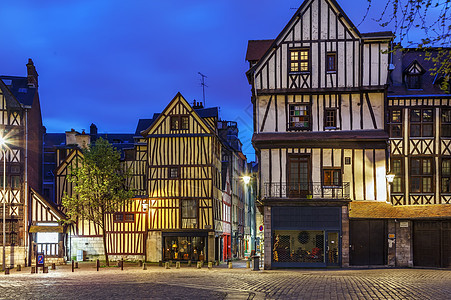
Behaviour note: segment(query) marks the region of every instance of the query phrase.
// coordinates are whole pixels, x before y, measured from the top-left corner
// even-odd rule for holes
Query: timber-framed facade
[[[249,41],[246,58],[251,65],[247,74],[249,82],[252,86],[252,100],[254,111],[254,133],[252,141],[258,157],[260,207],[264,215],[265,268],[295,266],[302,267],[349,266],[349,217],[348,202],[366,200],[385,202],[387,198],[385,176],[388,135],[385,130],[384,110],[389,58],[384,52],[390,49],[392,34],[388,32],[361,34],[334,0],[308,0],[304,2],[275,40]]]

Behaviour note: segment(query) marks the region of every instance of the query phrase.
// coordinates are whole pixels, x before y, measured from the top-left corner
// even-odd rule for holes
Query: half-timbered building
[[[386,87],[388,76],[389,56],[385,51],[390,49],[392,34],[387,32],[360,33],[335,0],[305,0],[276,39],[249,41],[246,57],[250,64],[250,69],[247,73],[249,82],[252,86],[252,99],[254,119],[254,133],[252,141],[258,157],[260,206],[264,214],[264,268],[291,266],[349,266],[349,202],[367,200],[386,203],[387,199],[386,184],[386,162],[388,135],[385,129],[384,111]]]
[[[386,265],[401,266],[451,267],[451,190],[450,186],[451,154],[451,95],[441,87],[445,78],[444,74],[433,72],[435,58],[439,49],[400,49],[392,54],[392,70],[387,95],[386,127],[389,134],[389,168],[394,177],[389,190],[389,204],[379,203],[351,203],[350,224],[351,244],[356,246],[351,249],[351,263],[355,265],[382,264],[381,260],[385,257]]]
[[[38,76],[33,61],[29,59],[27,65],[27,77],[11,76],[0,76],[0,135],[6,143],[2,146],[0,174],[0,195],[5,204],[5,212],[3,212],[3,205],[0,206],[0,245],[3,245],[3,213],[5,214],[6,226],[6,243],[5,260],[7,268],[16,264],[28,264],[30,260],[29,246],[30,242],[28,232],[32,220],[29,211],[32,200],[30,193],[30,188],[40,191],[41,184],[40,179],[42,136],[42,123],[38,87]],[[4,177],[6,177],[6,186],[2,186]],[[5,163],[6,175],[4,172],[3,163]],[[4,247],[0,247],[1,254]],[[0,258],[2,261],[3,254]]]

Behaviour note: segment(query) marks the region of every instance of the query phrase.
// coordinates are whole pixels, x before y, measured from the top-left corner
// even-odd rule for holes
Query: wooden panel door
[[[385,241],[386,233],[386,222],[383,220],[350,220],[350,264],[359,266],[368,265],[382,265],[386,264],[387,248]]]
[[[414,223],[413,246],[414,264],[415,266],[434,267],[440,267],[440,221],[419,221]]]

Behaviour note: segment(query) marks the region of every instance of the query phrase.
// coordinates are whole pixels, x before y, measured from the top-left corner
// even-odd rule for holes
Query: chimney
[[[193,109],[199,109],[203,108],[203,104],[202,102],[198,102],[195,100],[194,99],[193,105]]]
[[[38,86],[38,74],[35,67],[33,62],[31,58],[29,58],[26,67],[27,65],[27,70],[28,86],[31,87],[37,88]]]
[[[90,135],[93,136],[97,136],[98,132],[97,126],[93,123],[90,126]]]

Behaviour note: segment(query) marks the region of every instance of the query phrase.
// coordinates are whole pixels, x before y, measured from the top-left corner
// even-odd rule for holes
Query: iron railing
[[[264,183],[264,198],[290,198],[313,199],[350,199],[350,186],[349,182],[345,182],[340,185],[331,186],[325,185],[320,182],[311,182],[307,183]]]

